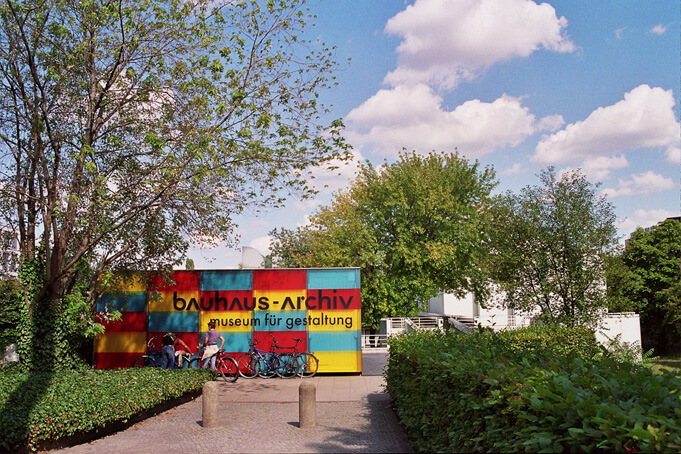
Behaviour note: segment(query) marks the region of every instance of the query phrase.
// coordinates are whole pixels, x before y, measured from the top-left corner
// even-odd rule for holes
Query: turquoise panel
[[[148,332],[197,332],[199,328],[199,312],[193,311],[174,311],[170,312],[148,312]]]
[[[253,331],[303,331],[307,330],[306,319],[307,314],[305,310],[299,311],[253,311]]]
[[[234,290],[252,290],[252,286],[253,276],[252,271],[233,270],[225,271],[217,271],[202,271],[200,278],[200,291],[207,291]]]
[[[349,289],[360,288],[360,273],[359,269],[312,269],[307,271],[307,285],[308,289]]]
[[[147,307],[146,292],[105,292],[101,297],[97,303],[97,307],[96,311],[101,312],[108,310],[117,310],[127,312],[147,312]]]
[[[361,336],[360,331],[355,330],[351,331],[308,331],[308,350],[313,352],[320,351],[357,351],[361,350],[361,344],[360,340]]]
[[[246,352],[250,349],[249,342],[252,338],[252,332],[223,332],[221,333],[225,340],[224,350],[228,352]]]

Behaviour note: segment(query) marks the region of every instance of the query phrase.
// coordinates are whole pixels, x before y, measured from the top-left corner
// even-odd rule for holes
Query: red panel
[[[169,278],[175,282],[175,284],[170,285],[165,282],[160,275],[155,275],[150,278],[149,289],[153,291],[172,292],[185,292],[198,291],[200,288],[200,271],[175,271]]]
[[[94,364],[96,369],[107,369],[128,368],[132,367],[134,361],[144,353],[142,352],[113,353],[107,352],[99,352],[95,354]]]
[[[272,340],[272,334],[280,346],[281,347],[292,347],[296,345],[294,338],[301,339],[303,340],[297,344],[297,351],[300,352],[307,351],[307,331],[261,331],[253,333],[253,338],[258,341],[257,348],[266,351],[271,351],[273,343]],[[289,348],[282,348],[277,352],[282,353],[293,352],[293,349]]]
[[[339,289],[335,290],[329,289],[324,289],[320,290],[307,290],[306,308],[310,310],[353,310],[361,308],[361,296],[360,289]]]
[[[121,312],[121,319],[117,321],[104,321],[98,313],[96,316],[96,321],[104,325],[106,332],[142,332],[147,330],[147,312]]]
[[[306,270],[253,270],[253,290],[299,290],[307,288],[307,275]]]
[[[249,290],[244,290],[238,291],[233,290],[229,291],[204,291],[200,292],[200,306],[203,312],[218,311],[246,311],[255,309],[255,303],[253,299],[253,291]]]

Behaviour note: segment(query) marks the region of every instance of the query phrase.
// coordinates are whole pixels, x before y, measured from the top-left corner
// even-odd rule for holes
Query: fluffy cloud
[[[347,187],[349,181],[353,180],[359,167],[360,163],[365,160],[359,151],[353,150],[351,159],[346,161],[334,160],[327,163],[323,166],[313,167],[310,171],[314,178],[311,182],[315,189],[323,193],[331,193],[342,188]]]
[[[664,191],[676,187],[673,180],[662,176],[651,171],[632,175],[632,180],[627,180],[619,179],[619,189],[610,188],[606,188],[601,192],[608,197],[615,197],[635,195],[645,195]]]
[[[667,27],[663,25],[659,24],[660,25],[657,25],[650,30],[650,33],[652,33],[660,35],[664,34],[667,30]]]
[[[678,143],[680,129],[674,113],[675,101],[671,90],[666,91],[661,88],[652,88],[647,85],[641,85],[624,95],[624,99],[611,106],[598,108],[586,120],[570,124],[560,131],[542,139],[536,148],[533,160],[539,163],[558,163],[578,160],[598,155],[609,155],[627,150],[645,147],[663,147]]]
[[[672,164],[677,166],[681,165],[681,148],[677,147],[671,147],[667,149],[666,154],[665,152],[666,161]]]
[[[645,210],[641,209],[635,211],[633,215],[624,219],[619,223],[618,228],[621,232],[628,235],[639,227],[647,228],[648,227],[653,226],[669,217],[676,216],[680,214],[661,209],[655,210]]]
[[[443,110],[441,97],[423,83],[415,86],[400,86],[387,90],[382,90],[348,114],[346,118],[352,125],[354,132],[347,136],[356,148],[371,144],[376,152],[394,156],[403,148],[425,151],[453,151],[456,146],[461,153],[470,158],[475,158],[505,146],[516,146],[529,136],[541,130],[552,129],[564,122],[560,116],[551,116],[537,121],[527,108],[522,106],[522,99],[505,95],[490,103],[474,100],[469,100],[451,111]]]
[[[416,0],[414,4],[409,6],[388,21],[385,28],[386,33],[400,36],[402,41],[398,48],[398,68],[386,76],[385,81],[394,86],[407,83],[429,82],[444,88],[453,88],[459,81],[473,79],[478,74],[497,62],[519,57],[527,57],[540,48],[560,52],[573,52],[577,47],[564,33],[568,21],[563,17],[557,18],[555,9],[547,3],[537,4],[530,0],[459,0],[452,2],[437,0]]]
[[[585,159],[580,168],[582,172],[590,182],[600,182],[607,178],[610,174],[611,170],[625,168],[630,165],[627,159],[622,155],[610,157],[601,156],[589,158]],[[560,175],[576,170],[573,168],[567,168],[560,171]]]

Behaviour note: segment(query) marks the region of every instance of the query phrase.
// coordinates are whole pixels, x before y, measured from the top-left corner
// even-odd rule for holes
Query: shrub
[[[548,328],[533,328],[498,334],[483,332],[472,335],[433,332],[415,333],[390,340],[390,355],[386,372],[387,389],[416,451],[444,452],[461,451],[548,452],[575,451],[681,451],[681,401],[679,397],[680,380],[670,374],[655,375],[647,368],[602,357],[585,342],[590,336],[583,332]],[[552,331],[553,340],[546,338],[546,332]]]
[[[27,372],[16,366],[0,368],[0,451],[10,451],[22,448],[34,449],[42,443],[101,428],[112,422],[125,422],[133,416],[167,401],[193,391],[200,390],[206,382],[215,378],[215,373],[210,370],[164,370],[155,368],[107,370],[84,369],[79,371],[37,372]]]

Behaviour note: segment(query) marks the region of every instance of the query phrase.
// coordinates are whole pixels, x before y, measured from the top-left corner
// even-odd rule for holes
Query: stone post
[[[313,429],[316,425],[316,386],[310,381],[303,380],[299,388],[299,428],[304,429]]]
[[[202,428],[215,428],[219,426],[218,409],[218,383],[214,381],[206,382],[202,391]]]

